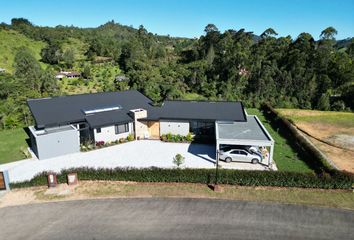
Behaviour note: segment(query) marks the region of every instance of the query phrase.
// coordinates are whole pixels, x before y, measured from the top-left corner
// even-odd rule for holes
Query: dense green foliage
[[[69,84],[78,91],[66,89],[67,84],[57,84],[46,74],[40,74],[37,54],[28,61],[29,66],[25,67],[14,60],[12,75],[0,75],[1,91],[9,94],[0,96],[0,108],[12,109],[18,107],[24,109],[24,98],[73,93],[122,90],[133,88],[140,90],[156,102],[160,102],[166,99],[192,98],[218,100],[241,100],[248,106],[258,107],[264,102],[270,102],[273,106],[329,110],[346,110],[353,109],[354,89],[354,42],[345,45],[345,48],[338,49],[335,38],[336,30],[331,27],[324,29],[317,42],[309,33],[301,33],[295,40],[289,37],[277,37],[277,33],[272,29],[267,29],[259,37],[243,30],[228,30],[222,33],[212,24],[206,26],[204,35],[198,39],[176,38],[155,35],[149,32],[142,26],[136,29],[118,24],[112,21],[96,28],[79,28],[71,26],[43,27],[36,26],[25,19],[13,19],[10,25],[0,23],[0,32],[15,32],[42,46],[40,54],[42,69],[44,63],[55,70],[74,70],[82,72],[83,79],[75,79]],[[28,123],[28,114],[5,111],[0,118],[2,129]],[[21,66],[23,74],[37,79],[28,81],[32,84],[31,89],[15,88],[7,80],[21,86],[24,77],[16,73]],[[99,68],[103,63],[103,67],[118,68],[122,71],[113,71],[115,75],[102,74],[98,76],[93,75],[93,70]],[[114,81],[118,74],[125,75],[126,81]],[[21,99],[10,97],[16,95],[21,95]],[[61,93],[57,91],[57,85],[61,88]]]
[[[289,187],[314,188],[335,189],[350,189],[353,181],[353,176],[347,173],[337,171],[316,175],[312,173],[299,173],[289,172],[267,171],[254,171],[232,170],[220,169],[219,174],[218,183],[246,186],[266,186]],[[163,169],[157,168],[141,169],[127,168],[105,169],[78,168],[74,169],[63,170],[57,177],[59,183],[65,183],[67,174],[71,172],[77,172],[79,180],[98,180],[121,181],[154,182],[179,182],[200,183],[207,184],[214,183],[215,179],[215,169]],[[14,188],[47,185],[46,173],[41,173],[29,181],[18,183],[12,183],[10,187]]]

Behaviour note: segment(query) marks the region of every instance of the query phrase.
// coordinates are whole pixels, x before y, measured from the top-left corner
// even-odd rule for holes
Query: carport
[[[216,152],[218,152],[221,146],[226,145],[249,146],[254,146],[258,147],[269,148],[268,155],[266,161],[266,165],[271,166],[273,162],[274,141],[268,132],[257,117],[258,116],[248,115],[246,122],[233,122],[217,121],[215,122],[216,144]]]

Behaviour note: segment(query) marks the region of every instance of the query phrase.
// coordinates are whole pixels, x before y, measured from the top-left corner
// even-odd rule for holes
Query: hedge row
[[[263,110],[265,110],[276,123],[278,126],[283,127],[291,134],[292,140],[296,142],[308,156],[308,159],[304,159],[309,163],[311,163],[313,169],[318,172],[325,171],[330,171],[334,169],[314,146],[309,143],[298,131],[296,127],[287,119],[283,117],[269,104],[263,105]]]
[[[285,172],[273,171],[251,171],[235,170],[219,169],[219,183],[226,184],[246,186],[265,186],[288,187],[313,188],[334,189],[350,189],[354,180],[353,174],[333,170],[329,172],[320,174],[308,173]],[[177,182],[200,183],[207,184],[214,183],[215,179],[215,169],[168,169],[152,168],[142,169],[126,168],[104,169],[78,168],[74,169],[63,170],[57,177],[58,183],[65,183],[67,174],[71,172],[77,172],[79,180],[99,180],[122,181],[151,182]],[[45,185],[47,184],[46,173],[41,173],[29,181],[11,184],[11,188],[16,188]]]

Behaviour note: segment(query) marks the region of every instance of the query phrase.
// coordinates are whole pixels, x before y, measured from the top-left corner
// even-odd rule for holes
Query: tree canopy
[[[80,69],[85,80],[81,83],[88,85],[87,81],[96,76],[91,68],[99,58],[108,59],[112,65],[119,67],[126,80],[109,83],[102,77],[103,91],[138,89],[158,103],[166,99],[179,99],[191,94],[212,100],[234,100],[243,101],[246,106],[258,107],[266,101],[277,107],[285,107],[330,110],[353,110],[354,58],[354,41],[339,49],[335,37],[338,31],[331,26],[322,31],[318,41],[310,34],[305,32],[293,39],[289,36],[279,37],[274,29],[268,28],[259,37],[242,29],[230,29],[222,32],[213,24],[206,25],[203,36],[193,39],[162,36],[150,33],[142,24],[137,30],[111,21],[97,28],[83,28],[58,26],[54,28],[36,26],[25,19],[14,19],[11,25],[2,24],[0,29],[13,29],[37,41],[44,41],[47,46],[41,52],[42,64],[36,60],[28,50],[20,48],[16,54],[14,66],[15,70],[14,75],[0,74],[0,96],[2,109],[17,103],[22,98],[21,108],[25,109],[25,98],[60,94],[60,89],[54,77],[54,69]],[[3,127],[22,123],[29,117],[25,114],[13,116],[5,110],[1,119]],[[80,49],[66,46],[73,38],[85,45],[81,59],[77,57]],[[44,62],[49,68],[40,67]]]

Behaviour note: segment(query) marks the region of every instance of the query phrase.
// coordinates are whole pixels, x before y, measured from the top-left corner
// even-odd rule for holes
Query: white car
[[[247,151],[243,149],[231,149],[227,151],[222,151],[221,149],[219,159],[228,162],[228,163],[232,161],[249,162],[255,164],[262,162],[262,158],[261,154],[254,152],[252,153]]]

